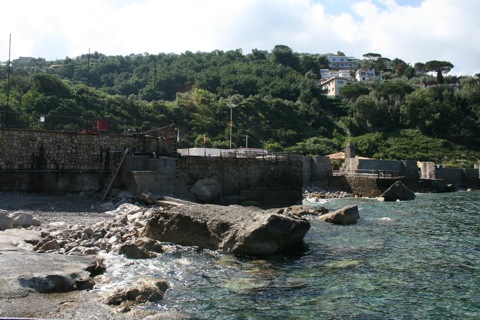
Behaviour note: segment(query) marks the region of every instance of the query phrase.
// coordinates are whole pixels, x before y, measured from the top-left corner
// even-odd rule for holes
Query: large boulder
[[[13,218],[10,217],[7,211],[1,210],[0,211],[0,231],[5,231],[3,230],[11,229],[13,226]]]
[[[216,176],[206,178],[198,180],[194,183],[190,190],[195,196],[197,202],[204,203],[212,202],[220,197],[222,193],[222,187]]]
[[[394,201],[401,200],[399,201],[410,200],[414,200],[416,196],[414,192],[409,188],[401,181],[397,181],[389,187],[381,196],[382,197],[384,201]]]
[[[10,215],[13,219],[13,227],[16,228],[26,228],[32,226],[39,226],[41,225],[40,221],[33,217],[32,213],[24,211],[18,211],[14,212]]]
[[[321,215],[318,219],[320,220],[337,224],[348,225],[355,224],[360,217],[358,212],[358,208],[355,204],[351,206],[347,206],[335,211],[325,214]]]
[[[254,207],[246,207],[235,205],[226,207],[215,205],[186,205],[173,208],[169,210],[156,212],[147,222],[143,235],[164,242],[172,242],[177,244],[219,250],[225,252],[252,255],[267,255],[277,253],[294,245],[302,243],[305,235],[310,227],[310,223],[305,219],[295,215],[284,215]]]

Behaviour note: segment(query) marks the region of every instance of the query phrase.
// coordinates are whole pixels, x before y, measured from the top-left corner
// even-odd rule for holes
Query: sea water
[[[401,202],[381,202],[374,199],[336,199],[322,205],[331,211],[353,203],[359,207],[360,219],[355,225],[347,226],[335,225],[309,217],[311,227],[305,238],[305,247],[295,252],[264,258],[242,257],[189,247],[171,245],[168,251],[155,259],[129,261],[119,256],[109,255],[107,276],[112,279],[111,285],[103,284],[96,290],[113,290],[115,286],[123,286],[142,277],[164,278],[172,284],[162,301],[146,307],[159,315],[185,319],[347,319],[480,319],[480,192],[456,192],[440,194],[417,194],[416,200]]]

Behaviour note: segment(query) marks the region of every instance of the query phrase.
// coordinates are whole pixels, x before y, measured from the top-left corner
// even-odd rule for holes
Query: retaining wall
[[[336,188],[356,195],[362,197],[378,197],[394,183],[399,179],[393,178],[377,178],[365,176],[333,176],[328,179],[327,186],[332,188]]]
[[[174,158],[164,157],[154,159],[149,156],[156,150],[158,140],[154,137],[108,134],[91,135],[82,133],[5,128],[0,131],[0,190],[36,192],[78,192],[83,191],[94,192],[102,189],[125,148],[129,148],[138,155],[128,155],[112,188],[125,188],[136,193],[144,190],[183,197],[192,197],[189,188],[199,179],[215,176],[221,184],[224,195],[233,195],[248,200],[271,201],[292,204],[302,200],[302,163],[300,157],[284,157],[264,159],[239,158],[187,157]]]
[[[255,200],[264,205],[289,205],[301,202],[303,181],[302,161],[300,157],[265,159],[206,157],[199,157],[183,156],[178,158],[143,159],[136,157],[127,159],[124,176],[124,184],[132,193],[138,193],[146,189],[152,192],[188,199],[195,200],[194,195],[188,190],[199,180],[215,177],[221,185],[223,198],[235,198],[236,202],[240,201]]]
[[[157,144],[156,139],[129,135],[107,134],[94,135],[71,132],[49,131],[3,128],[0,132],[0,170],[75,170],[90,171],[111,169],[115,162],[125,148],[130,147],[132,151],[147,152],[154,152]]]

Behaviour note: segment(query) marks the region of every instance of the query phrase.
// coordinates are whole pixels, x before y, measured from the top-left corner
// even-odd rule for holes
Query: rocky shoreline
[[[259,243],[255,238],[236,245],[235,235],[244,240],[249,234],[241,234],[239,230],[244,229],[255,234],[255,229],[251,230],[245,226],[229,231],[225,227],[230,221],[222,221],[225,210],[218,214],[219,209],[213,206],[192,204],[169,198],[154,199],[148,192],[137,197],[126,194],[112,202],[100,205],[84,195],[50,195],[11,193],[0,193],[0,209],[14,217],[20,217],[33,223],[29,226],[21,225],[23,229],[37,232],[39,236],[27,240],[30,246],[29,250],[35,254],[97,257],[97,269],[101,271],[102,261],[101,254],[110,252],[123,255],[130,259],[146,259],[154,257],[168,249],[162,242],[145,236],[144,231],[149,220],[160,212],[186,204],[188,208],[196,208],[192,226],[195,226],[199,210],[204,210],[208,216],[214,215],[219,222],[218,226],[213,226],[211,230],[221,230],[221,232],[208,237],[207,247],[212,245],[211,238],[219,238],[213,245],[226,252],[242,252],[249,249],[248,244]],[[159,279],[142,282],[133,287],[114,292],[106,296],[88,295],[90,289],[94,286],[96,281],[104,281],[93,274],[92,280],[78,279],[68,280],[72,287],[66,290],[72,292],[42,294],[37,279],[27,295],[20,297],[0,297],[0,317],[36,317],[72,319],[81,318],[79,311],[84,304],[94,305],[102,317],[119,319],[124,317],[118,315],[126,312],[125,317],[136,316],[145,311],[131,306],[161,299],[168,286],[168,280]],[[273,220],[272,224],[289,226],[282,229],[295,230],[295,225],[306,225],[291,237],[298,241],[307,232],[309,223],[300,216],[307,214],[321,214],[318,210],[295,208],[270,210],[267,221],[260,221],[259,229],[263,228],[263,224]],[[250,220],[259,220],[264,213],[260,209],[234,206],[229,208],[233,220],[246,220],[234,218],[252,214]],[[33,298],[40,306],[33,311],[27,307]],[[184,226],[186,213],[181,213],[179,222]],[[268,236],[263,235],[262,243],[268,243]],[[202,230],[190,230],[186,231],[201,234]],[[269,245],[276,245],[277,239],[273,239]],[[12,307],[24,305],[25,309]],[[58,284],[52,285],[50,280],[49,286],[58,287]],[[168,223],[176,223],[173,219]],[[72,295],[77,298],[71,300]]]

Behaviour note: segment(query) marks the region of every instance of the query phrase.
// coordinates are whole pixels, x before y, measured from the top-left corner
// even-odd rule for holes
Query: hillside
[[[94,119],[108,119],[111,132],[142,132],[161,126],[172,124],[179,129],[182,147],[203,146],[205,135],[208,147],[229,147],[230,125],[232,130],[232,145],[236,147],[245,146],[247,139],[249,147],[262,147],[271,150],[299,151],[304,154],[327,154],[341,150],[347,141],[353,141],[364,156],[388,159],[407,159],[432,160],[440,163],[470,165],[480,160],[480,82],[478,77],[434,77],[416,71],[399,59],[364,59],[359,62],[359,66],[383,70],[383,80],[355,83],[346,87],[342,93],[343,99],[327,98],[316,83],[320,78],[319,69],[329,68],[325,55],[296,53],[288,47],[279,45],[270,52],[256,50],[244,55],[241,50],[149,55],[107,56],[97,53],[54,61],[39,59],[14,60],[9,73],[6,65],[0,66],[0,110],[2,117],[1,125],[64,130],[91,130]],[[44,122],[37,121],[43,116]]]

